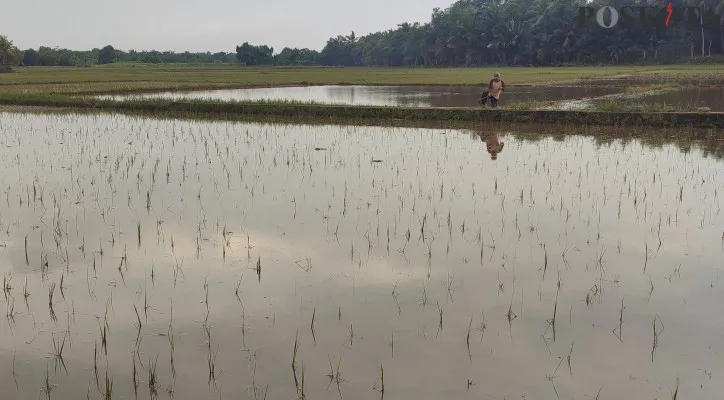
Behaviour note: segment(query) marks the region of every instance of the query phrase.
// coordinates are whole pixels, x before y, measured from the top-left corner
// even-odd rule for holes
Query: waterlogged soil
[[[477,101],[483,91],[488,89],[481,86],[453,87],[447,86],[307,86],[305,87],[288,87],[241,89],[154,93],[139,95],[116,95],[98,96],[104,99],[155,98],[174,99],[197,99],[235,101],[243,101],[254,100],[315,102],[319,103],[374,106],[437,107],[478,107]],[[554,86],[550,87],[530,86],[508,86],[501,99],[501,105],[544,100],[562,100],[598,96],[615,93],[621,90],[614,87],[602,87]]]
[[[724,87],[700,88],[692,88],[690,87],[666,92],[650,96],[641,97],[639,100],[646,104],[659,105],[664,104],[676,109],[709,107],[711,111],[718,112],[724,112]]]
[[[549,136],[515,132],[179,121],[112,116],[1,114],[0,268],[4,279],[0,331],[0,393],[11,399],[158,398],[196,399],[283,398],[406,399],[540,399],[715,398],[724,390],[722,361],[724,322],[718,309],[724,298],[720,267],[724,252],[721,159],[704,152],[707,142],[688,142],[684,148],[658,140],[599,141],[589,136]]]

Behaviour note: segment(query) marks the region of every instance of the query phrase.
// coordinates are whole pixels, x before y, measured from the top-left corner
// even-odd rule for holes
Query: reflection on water
[[[54,399],[99,398],[112,381],[112,398],[133,398],[136,381],[139,397],[214,398],[342,398],[532,398],[552,399],[613,398],[670,398],[679,382],[679,398],[716,398],[721,391],[722,320],[716,310],[724,296],[718,270],[724,247],[720,195],[722,161],[704,154],[707,142],[688,141],[686,151],[650,132],[654,140],[610,140],[491,129],[462,130],[196,122],[108,116],[2,114],[0,248],[6,322],[0,325],[0,389],[15,399],[37,399],[49,388]]]
[[[230,100],[278,100],[301,101],[337,104],[385,106],[432,107],[476,107],[480,93],[486,89],[481,86],[463,87],[437,86],[309,86],[305,87],[292,87],[216,90],[183,92],[172,92],[119,96],[99,96],[103,98],[122,99],[131,97],[140,98],[199,99]],[[523,87],[509,86],[500,100],[506,105],[534,100],[559,100],[598,96],[617,92],[617,88],[585,87]]]

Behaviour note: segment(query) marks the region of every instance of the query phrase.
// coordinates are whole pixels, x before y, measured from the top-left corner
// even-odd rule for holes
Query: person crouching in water
[[[490,82],[489,81],[488,91],[483,93],[479,102],[484,105],[487,105],[487,101],[490,100],[491,106],[496,108],[501,95],[505,88],[505,82],[500,78],[500,74],[496,72]]]

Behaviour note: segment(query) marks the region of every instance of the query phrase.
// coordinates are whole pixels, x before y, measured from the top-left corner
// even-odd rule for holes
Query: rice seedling
[[[59,364],[61,365],[67,373],[67,368],[63,357],[63,353],[65,346],[66,337],[64,334],[62,341],[59,338],[57,341],[55,335],[52,335],[53,352],[52,354],[54,357],[56,371]]]
[[[108,368],[106,368],[105,382],[104,395],[104,399],[106,400],[110,400],[112,399],[113,387],[113,380],[108,378]]]
[[[652,346],[651,357],[652,363],[654,360],[654,354],[658,345],[659,338],[664,329],[663,323],[657,314],[654,318],[652,323],[653,327],[653,341]],[[657,332],[657,319],[659,323],[660,328]]]
[[[397,290],[397,281],[396,281],[391,294],[393,299],[394,300],[398,310],[398,318],[401,314],[401,306],[398,299],[399,295],[399,293]]]
[[[257,261],[255,270],[256,270],[258,277],[259,283],[261,279],[261,265],[260,256]]]
[[[18,388],[19,390],[19,386],[17,382],[16,371],[15,365],[16,363],[16,352],[15,350],[13,354],[12,371],[13,379],[17,390]]]
[[[349,334],[348,338],[349,344],[349,346],[352,346],[354,341],[354,331],[353,326],[350,322],[350,324],[348,328]]]
[[[421,308],[425,308],[426,305],[428,301],[427,290],[425,286],[423,286],[421,296],[419,299],[419,304]]]
[[[175,381],[176,375],[176,369],[174,360],[175,344],[175,336],[173,332],[172,326],[173,322],[173,302],[171,305],[171,319],[169,323],[169,326],[167,334],[169,342],[170,348],[170,363],[172,376]]]
[[[207,341],[208,348],[207,346],[208,353],[207,360],[209,373],[208,378],[208,384],[211,385],[212,383],[216,386],[217,373],[216,368],[216,357],[218,353],[218,349],[213,353],[212,348],[211,334],[210,327],[206,327]]]
[[[512,310],[512,302],[509,306],[508,311],[505,315],[510,327],[512,328],[512,321],[517,318],[517,316]]]
[[[329,359],[330,371],[326,376],[329,378],[329,384],[327,388],[328,389],[332,382],[336,383],[338,391],[341,399],[342,397],[340,385],[345,380],[342,376],[340,371],[341,357],[339,357],[337,361],[336,369],[333,365],[331,359]]]
[[[9,301],[9,298],[12,298],[12,290],[13,288],[11,283],[12,277],[9,280],[6,275],[5,277],[4,275],[3,282],[3,291],[5,296],[6,302]]]
[[[659,382],[683,347],[693,356],[676,362],[682,377],[696,383],[698,369],[717,362],[709,348],[716,335],[710,324],[700,324],[692,315],[707,311],[717,286],[716,257],[724,246],[717,194],[722,182],[717,172],[724,154],[712,131],[560,127],[560,132],[543,127],[490,123],[484,132],[499,130],[506,149],[491,161],[477,127],[455,122],[437,129],[403,120],[384,128],[369,120],[343,126],[327,119],[294,124],[275,120],[213,120],[214,116],[160,114],[156,119],[133,114],[20,114],[0,111],[2,187],[7,197],[0,220],[0,253],[9,336],[0,352],[17,351],[0,382],[16,386],[17,398],[37,396],[31,380],[47,378],[55,398],[129,397],[149,382],[149,395],[272,398],[288,390],[300,397],[313,397],[337,381],[355,385],[369,381],[380,394],[384,378],[383,357],[390,357],[401,372],[392,378],[402,397],[423,397],[443,390],[451,396],[511,396],[531,390],[562,398],[591,396],[625,397],[632,388],[651,398],[662,395],[642,382]],[[626,349],[646,348],[658,368],[635,370],[638,352],[607,349],[608,319],[616,308],[615,336],[621,340],[625,308],[639,310],[630,317]],[[499,372],[516,371],[522,379],[495,382],[472,359],[472,353],[495,357]],[[31,358],[38,337],[63,375],[45,377]],[[662,346],[663,318],[668,324],[686,321],[698,334]],[[557,378],[565,360],[571,376],[575,352],[577,375],[597,373],[593,384]],[[262,252],[267,264],[292,268],[265,268],[266,285],[245,281],[243,275],[253,269],[260,283]],[[465,390],[458,370],[443,367],[465,363],[458,339],[463,340],[469,361]],[[528,379],[535,366],[554,361],[548,381]],[[254,354],[250,373],[226,373],[240,366],[239,351]],[[278,364],[292,348],[292,380],[285,382]],[[699,389],[703,397],[714,397],[721,387],[713,380]],[[341,361],[329,358],[341,345],[348,370],[342,380]],[[622,390],[611,370],[636,377]],[[681,292],[692,279],[707,284],[707,290]],[[48,289],[48,314],[34,312],[45,300],[34,295]],[[337,305],[337,322],[315,312]],[[302,347],[304,326],[316,346]],[[168,344],[167,360],[158,364],[159,348]],[[68,326],[47,331],[65,314]],[[644,277],[628,268],[642,261]],[[433,367],[417,361],[432,357],[440,361]],[[569,305],[569,329],[560,323]],[[82,379],[96,379],[96,394]],[[308,371],[331,379],[306,379]],[[342,334],[341,344],[322,339]],[[401,316],[414,301],[418,311]],[[144,226],[156,226],[156,241],[152,236]],[[549,354],[537,352],[542,338]],[[27,309],[17,307],[21,292]],[[506,319],[486,318],[490,311]],[[438,340],[427,341],[433,328]],[[131,354],[132,368],[122,361]],[[547,332],[536,331],[545,320]],[[436,298],[435,311],[426,308]]]
[[[132,374],[134,390],[134,397],[137,398],[138,396],[138,387],[139,385],[137,376],[138,376],[136,365],[136,359],[137,355],[135,351],[134,352],[132,358]]]
[[[6,317],[7,317],[9,328],[12,330],[15,324],[15,317],[17,313],[14,308],[14,301],[11,300],[7,305]]]
[[[472,363],[472,357],[470,347],[470,336],[473,318],[472,315],[471,317],[468,328],[466,338],[466,344],[469,357],[469,358]]]
[[[316,345],[316,338],[314,328],[314,321],[316,313],[316,305],[313,310],[310,326],[310,330],[312,334],[313,339]]]
[[[64,287],[63,282],[64,284],[64,279],[65,275],[66,274],[62,273],[59,285],[59,289],[64,301],[65,301]]]
[[[94,357],[93,364],[94,374],[96,382],[96,386],[100,391],[100,383],[98,373],[98,349],[97,342],[94,342]]]
[[[621,342],[622,340],[622,332],[623,318],[624,302],[622,298],[621,305],[619,319],[619,323],[616,328],[612,331]],[[615,332],[618,330],[618,333]]]
[[[295,339],[294,347],[293,352],[292,363],[291,365],[294,379],[295,383],[295,385],[299,390],[299,383],[296,370],[297,366],[296,359],[299,346],[299,341],[298,330]]]
[[[30,297],[30,291],[28,290],[27,281],[27,276],[24,281],[23,292],[23,297],[25,300],[27,305],[28,298]],[[28,308],[29,310],[29,305]]]
[[[51,383],[49,375],[49,370],[47,364],[46,367],[46,371],[44,385],[42,389],[43,392],[45,392],[48,399],[49,400],[51,399],[51,393],[54,388],[54,385],[52,384]]]
[[[384,371],[383,364],[380,364],[380,388],[381,398],[384,398],[385,389],[384,380]]]
[[[48,299],[48,304],[50,316],[53,321],[56,322],[57,320],[53,305],[53,296],[55,289],[55,282],[52,282],[50,287],[49,290]]]
[[[567,363],[569,368],[569,372],[572,377],[572,370],[571,359],[573,351],[573,347],[575,342],[573,342],[572,341],[570,350],[566,358],[567,359]]]
[[[558,302],[558,298],[560,287],[560,280],[559,283],[558,289],[556,292],[556,296],[554,304],[553,314],[552,318],[549,319],[548,322],[552,330],[552,335],[554,343],[556,339],[556,322],[557,312]]]
[[[394,358],[394,330],[391,334],[391,339],[389,344],[391,351],[391,357]]]
[[[672,400],[676,400],[678,399],[679,387],[679,379],[677,376],[676,384],[674,392],[672,396]]]
[[[108,325],[104,324],[100,331],[100,333],[101,347],[107,357],[107,326]]]
[[[149,394],[152,399],[157,398],[158,394],[159,385],[158,378],[156,371],[157,365],[157,360],[152,362],[149,359],[148,368],[148,380],[147,382],[149,390]]]
[[[439,334],[443,329],[443,309],[440,307],[439,302],[435,302],[437,303],[439,318],[438,323],[438,327],[437,336],[439,336]]]

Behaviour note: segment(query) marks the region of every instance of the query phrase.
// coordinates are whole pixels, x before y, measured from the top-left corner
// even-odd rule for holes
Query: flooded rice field
[[[116,95],[98,96],[105,99],[152,98],[179,99],[204,99],[233,101],[260,100],[278,101],[283,100],[338,104],[376,106],[431,107],[475,107],[482,91],[487,90],[481,86],[464,87],[436,86],[329,86],[288,87],[172,92],[126,95]],[[509,86],[501,98],[502,104],[513,104],[538,100],[562,100],[605,95],[619,92],[621,88],[611,87],[587,87],[569,86],[537,87]]]
[[[688,87],[651,96],[644,96],[638,100],[648,104],[664,104],[679,109],[687,107],[709,107],[711,111],[720,112],[724,112],[724,87]]]
[[[118,116],[1,114],[0,119],[0,269],[4,277],[0,330],[0,392],[11,399],[160,398],[197,399],[442,399],[661,399],[665,398],[710,399],[723,391],[724,318],[718,308],[724,299],[721,272],[724,238],[722,159],[704,151],[707,143],[650,145],[640,140],[600,142],[589,136],[524,135],[514,132],[180,121]]]

